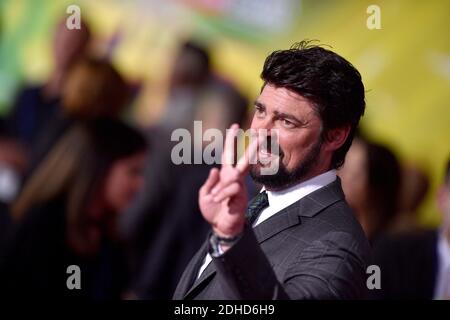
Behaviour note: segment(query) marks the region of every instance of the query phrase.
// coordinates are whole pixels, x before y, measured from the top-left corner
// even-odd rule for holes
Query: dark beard
[[[250,175],[254,181],[265,186],[267,189],[274,190],[280,190],[285,189],[298,183],[306,177],[316,162],[322,146],[322,137],[319,137],[318,141],[314,144],[301,163],[293,171],[289,172],[282,162],[282,156],[285,153],[280,149],[280,159],[279,168],[276,174],[270,175],[262,175],[257,165],[251,165],[250,170]]]

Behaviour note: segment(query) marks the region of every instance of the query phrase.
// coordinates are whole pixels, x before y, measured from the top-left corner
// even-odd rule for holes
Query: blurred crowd
[[[10,297],[67,297],[85,299],[170,299],[182,272],[190,259],[207,237],[209,226],[203,219],[198,206],[198,191],[214,164],[176,165],[171,160],[171,151],[176,142],[170,140],[173,130],[183,128],[192,133],[194,121],[202,121],[203,130],[216,128],[224,132],[233,122],[246,129],[252,116],[248,101],[233,84],[214,72],[207,47],[194,41],[180,43],[178,52],[172,65],[163,115],[157,123],[147,128],[140,128],[126,116],[136,96],[132,86],[106,56],[93,55],[89,50],[93,37],[86,22],[79,30],[68,30],[62,21],[55,29],[53,48],[54,69],[45,83],[31,86],[25,84],[18,92],[9,113],[0,124],[0,295]],[[428,192],[430,183],[425,170],[414,164],[400,162],[390,147],[372,142],[361,133],[355,140],[339,173],[346,197],[372,245],[374,264],[380,265],[382,290],[370,291],[370,297],[376,299],[420,298],[427,299],[450,298],[450,164],[443,164],[442,185],[436,197],[442,216],[442,225],[431,231],[418,225],[418,208]],[[67,268],[75,264],[81,269],[81,290],[67,290]],[[254,196],[260,188],[248,179],[249,198]],[[192,142],[192,157],[196,149],[206,147]]]

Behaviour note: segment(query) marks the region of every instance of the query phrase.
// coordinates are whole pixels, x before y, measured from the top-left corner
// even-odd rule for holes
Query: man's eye
[[[260,114],[264,113],[264,109],[260,106],[256,106],[255,109],[256,113]]]
[[[284,126],[288,128],[292,128],[296,125],[294,123],[286,119],[283,119],[281,120],[283,125]]]

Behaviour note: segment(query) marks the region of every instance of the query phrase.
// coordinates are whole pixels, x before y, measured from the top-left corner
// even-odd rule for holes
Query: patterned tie
[[[250,225],[254,225],[253,224],[259,216],[263,209],[264,209],[269,206],[268,196],[266,191],[262,191],[264,192],[260,192],[256,197],[255,196],[249,204],[247,210],[246,216],[248,220]]]

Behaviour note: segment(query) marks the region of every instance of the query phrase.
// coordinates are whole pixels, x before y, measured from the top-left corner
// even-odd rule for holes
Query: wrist
[[[244,223],[242,226],[236,227],[231,230],[230,229],[224,230],[223,229],[221,230],[213,226],[212,229],[213,234],[217,235],[218,237],[225,238],[233,238],[243,233],[244,227]]]
[[[217,257],[223,254],[235,244],[240,239],[242,235],[241,233],[233,236],[226,236],[228,237],[221,236],[217,234],[213,231],[213,232],[210,237],[210,243],[211,253],[213,257]]]

